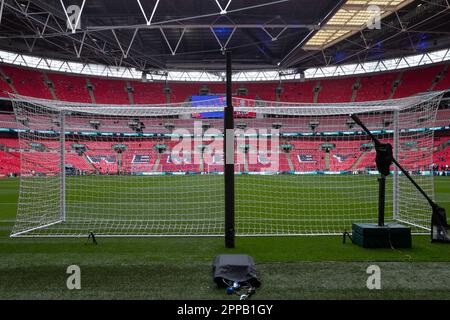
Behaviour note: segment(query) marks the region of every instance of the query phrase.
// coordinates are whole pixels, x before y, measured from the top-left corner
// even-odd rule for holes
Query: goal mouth
[[[167,105],[145,105],[127,106],[78,104],[14,96],[13,105],[19,129],[19,147],[21,159],[21,180],[17,219],[10,237],[85,237],[91,232],[100,237],[223,236],[225,227],[224,214],[226,189],[224,185],[224,165],[231,160],[235,174],[235,229],[238,236],[336,235],[350,229],[353,222],[375,222],[377,218],[377,186],[374,147],[368,136],[350,121],[349,114],[357,114],[380,141],[392,143],[394,154],[427,193],[433,195],[433,177],[431,173],[434,120],[443,92],[434,92],[407,98],[383,101],[328,104],[288,103],[233,98],[235,128],[232,132],[233,142],[228,148],[224,143],[224,112],[227,102],[224,98]],[[405,222],[413,227],[413,234],[429,231],[430,213],[428,205],[397,169],[391,166],[391,176],[387,180],[386,214],[388,220]]]

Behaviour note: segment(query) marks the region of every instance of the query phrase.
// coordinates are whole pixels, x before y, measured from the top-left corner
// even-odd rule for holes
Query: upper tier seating
[[[88,103],[92,102],[87,86],[89,82],[93,88],[92,94],[96,102],[100,104],[131,104],[133,98],[133,104],[157,104],[169,102],[176,103],[188,101],[192,96],[200,94],[202,88],[207,88],[210,95],[223,95],[227,92],[224,83],[186,82],[142,82],[133,80],[113,79],[75,75],[28,69],[4,65],[0,67],[3,74],[11,80],[11,86],[21,95],[47,99],[53,99],[52,91],[58,100]],[[346,102],[352,101],[354,84],[360,83],[356,91],[355,101],[383,100],[391,98],[398,98],[412,95],[430,90],[442,90],[450,88],[450,77],[447,69],[448,65],[440,64],[403,71],[389,72],[378,74],[328,79],[312,79],[300,81],[234,83],[232,88],[234,96],[238,95],[238,88],[248,89],[246,97],[272,101],[314,103],[317,95],[317,103]],[[0,96],[7,97],[6,92],[13,91],[4,79],[0,79]],[[442,79],[434,84],[438,74],[442,74]],[[399,80],[398,87],[394,88],[395,80]],[[277,87],[281,87],[281,91],[276,93]],[[46,85],[45,76],[50,81]],[[171,91],[165,91],[166,86]],[[128,84],[130,88],[130,93],[127,89]],[[47,86],[53,86],[53,90]]]
[[[13,85],[19,94],[26,96],[37,97],[44,99],[52,99],[51,93],[49,89],[45,84],[43,73],[37,70],[25,69],[21,69],[13,67],[6,66],[2,66],[1,68],[3,72],[11,79]]]
[[[450,88],[450,66],[449,68],[447,64],[447,69],[443,71],[442,78],[436,85],[433,89],[436,90],[449,90]]]
[[[11,92],[11,88],[10,87],[6,81],[0,80],[0,97],[6,97],[7,99],[8,95],[9,97],[8,92]]]
[[[195,95],[199,95],[199,93],[201,85],[198,83],[170,83],[169,87],[170,87],[171,91],[170,98],[171,103],[175,103],[184,102],[190,97]]]
[[[300,82],[286,82],[282,84],[283,92],[280,96],[280,101],[289,102],[295,102],[314,103],[314,94],[313,90],[317,83],[314,79],[310,81]]]
[[[400,84],[396,90],[393,98],[400,98],[410,96],[415,94],[415,93],[428,91],[432,85],[433,80],[439,73],[443,68],[442,64],[439,66],[433,66],[426,68],[420,69],[420,71],[416,70],[408,70],[403,73]]]
[[[355,101],[364,101],[385,100],[390,97],[392,85],[397,76],[397,73],[386,73],[384,74],[360,77],[360,86],[357,92]]]
[[[353,86],[355,82],[355,78],[345,78],[343,79],[321,80],[320,84],[321,88],[318,95],[318,103],[331,103],[346,102],[351,101],[353,89]]]
[[[98,78],[90,78],[90,82],[93,86],[93,90],[96,101],[96,103],[103,104],[131,104],[128,98],[128,94],[126,90],[126,86],[125,81],[121,80],[109,80]]]
[[[86,103],[90,103],[92,102],[90,97],[86,86],[87,84],[85,78],[80,76],[72,76],[64,74],[56,73],[48,73],[48,78],[53,84],[57,98],[63,101],[68,101]]]
[[[146,83],[135,81],[129,81],[133,89],[134,104],[157,104],[166,103],[166,97],[163,91],[165,85],[162,83],[154,83],[150,85]]]

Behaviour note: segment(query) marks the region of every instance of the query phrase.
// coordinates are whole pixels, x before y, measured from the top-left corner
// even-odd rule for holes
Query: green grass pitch
[[[194,238],[100,238],[97,246],[90,244],[86,238],[43,239],[39,238],[9,238],[16,212],[19,183],[18,179],[0,179],[0,299],[223,299],[237,299],[214,287],[211,276],[211,263],[215,255],[223,253],[245,253],[253,256],[257,264],[257,269],[263,284],[252,299],[450,299],[450,244],[431,244],[428,236],[414,236],[412,249],[393,250],[387,249],[368,250],[349,243],[342,244],[342,237],[334,236],[298,237],[237,237],[235,249],[224,249],[224,239],[220,237]],[[450,212],[450,177],[435,177],[436,200]],[[382,290],[367,290],[366,285],[366,267],[375,263],[381,267]],[[66,268],[73,263],[81,267],[81,290],[68,290],[66,286]]]
[[[26,222],[36,220],[40,223],[24,223],[15,232],[21,231],[57,222],[43,229],[39,228],[24,235],[58,235],[84,236],[92,231],[98,236],[105,235],[222,235],[224,228],[224,177],[220,175],[110,176],[78,176],[66,178],[66,217],[63,223],[59,223],[61,216],[59,207],[60,199],[59,194],[54,190],[59,190],[59,177],[36,177],[24,179],[23,188],[33,192],[27,192],[27,198],[24,202],[31,205],[25,207]],[[351,229],[352,222],[373,222],[376,217],[378,203],[377,178],[364,175],[248,175],[237,175],[235,180],[236,228],[239,235],[329,234]],[[392,212],[392,179],[388,179],[386,212]],[[32,211],[36,219],[29,219]]]

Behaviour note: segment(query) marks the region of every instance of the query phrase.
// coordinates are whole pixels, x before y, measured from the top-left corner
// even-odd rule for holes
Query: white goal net
[[[224,234],[224,191],[223,112],[226,100],[220,99],[165,105],[134,105],[128,106],[76,104],[18,97],[13,102],[16,119],[20,127],[21,175],[20,193],[17,217],[12,236],[86,236],[91,232],[99,236],[218,236]],[[338,234],[351,229],[352,222],[377,222],[378,188],[374,146],[366,134],[350,119],[349,114],[356,114],[381,141],[394,145],[394,155],[414,177],[426,192],[433,196],[433,179],[430,170],[433,148],[433,124],[442,93],[437,92],[403,99],[373,102],[338,104],[300,104],[262,101],[233,98],[235,113],[235,226],[237,235],[297,235]],[[398,220],[413,226],[417,231],[429,229],[431,212],[428,205],[396,168],[392,166],[392,175],[387,179],[386,220]]]

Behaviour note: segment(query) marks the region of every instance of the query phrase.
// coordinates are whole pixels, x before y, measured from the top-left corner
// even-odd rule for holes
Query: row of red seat
[[[365,141],[357,140],[342,141],[300,140],[291,140],[283,143],[290,143],[293,148],[288,155],[280,150],[269,151],[263,162],[254,152],[250,142],[250,153],[246,154],[241,153],[234,156],[237,164],[236,169],[240,171],[264,171],[268,170],[283,171],[295,170],[300,171],[331,170],[329,171],[357,170],[375,166],[375,150],[361,151],[360,146]],[[154,140],[145,140],[138,142],[126,142],[127,148],[121,155],[122,171],[127,172],[148,171],[193,171],[197,172],[201,171],[200,164],[194,164],[193,158],[177,161],[171,159],[171,151],[177,143],[171,141],[163,142],[168,150],[160,154],[154,147],[158,142]],[[81,170],[91,172],[96,170],[102,173],[116,173],[118,169],[119,155],[111,149],[115,142],[101,141],[79,141],[86,145],[85,154],[78,154],[71,147],[69,141],[66,145],[67,150],[66,162]],[[43,153],[31,150],[22,152],[22,172],[30,173],[34,171],[49,174],[59,172],[59,155],[52,151],[58,148],[52,141],[41,141],[49,150]],[[18,145],[16,138],[5,138],[0,142],[8,147],[7,151],[0,151],[0,174],[15,173],[20,173],[20,156],[16,149]],[[409,152],[403,149],[400,161],[410,170],[425,169],[430,160],[427,153],[420,154],[416,149]],[[439,137],[435,139],[433,161],[440,166],[450,164],[450,149],[448,145],[449,137]],[[205,155],[205,163],[202,170],[208,172],[223,169],[221,157],[214,163],[211,157]],[[320,147],[324,142],[333,143],[336,148],[327,152]],[[146,161],[133,161],[135,156],[148,156]],[[111,157],[111,161],[105,159],[104,157]],[[155,163],[159,158],[159,164]]]
[[[20,159],[18,155],[20,153],[16,152],[8,152],[0,151],[0,174],[7,174],[11,173],[18,174],[20,173]]]
[[[136,131],[129,125],[129,119],[115,119],[99,116],[88,118],[84,116],[77,116],[66,117],[65,123],[65,127],[67,131],[132,133]],[[167,126],[168,122],[175,129],[181,129],[193,132],[195,125],[207,124],[214,130],[221,130],[223,127],[223,119],[179,119],[141,118],[140,121],[144,125],[143,132],[148,133],[169,134],[173,128]],[[241,118],[235,122],[245,124],[247,128],[260,129],[270,129],[276,123],[281,125],[280,133],[293,132],[309,132],[311,129],[311,119],[307,117],[277,118],[262,118],[257,116],[256,118]],[[59,130],[51,114],[47,115],[31,115],[27,117],[26,126],[16,120],[14,113],[10,112],[0,113],[0,128],[28,129],[39,130]],[[315,128],[315,132],[340,131],[349,131],[348,116],[321,116],[318,124]],[[417,127],[444,126],[450,125],[450,108],[437,110],[435,121],[425,123],[417,119],[407,119],[413,122]],[[368,128],[373,130],[384,129],[393,129],[393,124],[385,121],[388,120],[383,114],[373,115],[367,116],[361,114],[361,118]],[[94,119],[99,121],[98,126],[94,126],[89,122]]]
[[[21,95],[50,99],[55,98],[59,100],[88,103],[92,102],[110,104],[136,104],[173,103],[187,101],[192,95],[199,95],[202,88],[207,88],[210,94],[225,95],[225,86],[221,83],[177,82],[170,83],[156,82],[145,83],[137,81],[91,77],[33,70],[3,65],[0,70],[5,77],[10,79],[10,86],[4,79],[0,80],[0,96],[6,97],[8,92],[13,90],[11,86]],[[391,98],[399,98],[430,90],[445,90],[450,88],[450,77],[447,64],[440,64],[415,69],[363,76],[357,76],[322,80],[288,81],[281,83],[282,90],[276,94],[276,89],[280,86],[280,82],[268,82],[234,83],[232,92],[237,93],[238,89],[245,88],[249,96],[256,97],[262,100],[294,102],[322,103],[358,101],[381,100]],[[170,88],[170,92],[165,91],[166,87]],[[92,88],[91,95],[87,87]],[[398,85],[394,86],[398,79]]]

